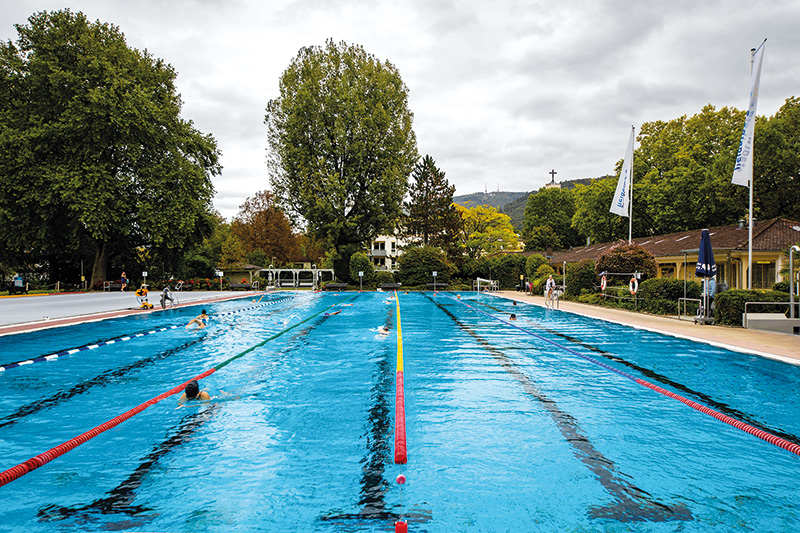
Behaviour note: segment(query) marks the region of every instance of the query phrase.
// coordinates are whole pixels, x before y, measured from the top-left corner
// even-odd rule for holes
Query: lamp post
[[[219,278],[220,284],[220,290],[222,290],[222,284],[223,272],[217,269],[216,274]]]
[[[433,271],[432,274],[433,278],[434,292],[436,292],[436,280],[438,272],[437,271]]]
[[[361,292],[363,292],[363,276],[364,272],[363,271],[359,271],[360,289]]]

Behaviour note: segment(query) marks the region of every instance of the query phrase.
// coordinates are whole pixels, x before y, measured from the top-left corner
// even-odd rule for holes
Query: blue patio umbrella
[[[703,228],[702,232],[698,258],[695,275],[698,277],[709,278],[714,277],[717,272],[717,267],[715,263],[713,252],[711,244],[709,231]]]
[[[708,229],[702,229],[701,239],[696,268],[695,275],[706,279],[703,292],[703,318],[704,322],[708,313],[709,279],[714,277],[717,271],[710,239],[710,235]]]

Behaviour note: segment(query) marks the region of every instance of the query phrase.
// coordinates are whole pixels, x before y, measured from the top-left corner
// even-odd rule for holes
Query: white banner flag
[[[757,104],[764,47],[765,47],[766,39],[756,51],[753,57],[753,66],[751,78],[751,91],[749,104],[732,179],[733,184],[745,186],[749,186],[752,180],[753,168],[753,153],[754,131]]]
[[[634,128],[632,127],[629,141],[623,162],[617,186],[610,209],[610,212],[617,214],[621,216],[629,217],[630,192],[633,157],[634,133]]]

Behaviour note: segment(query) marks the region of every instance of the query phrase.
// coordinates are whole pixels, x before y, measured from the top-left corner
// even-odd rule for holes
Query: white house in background
[[[377,237],[370,242],[367,255],[370,259],[377,270],[381,270],[394,271],[398,270],[397,259],[401,254],[400,247],[406,245],[403,241],[395,235],[385,235]]]

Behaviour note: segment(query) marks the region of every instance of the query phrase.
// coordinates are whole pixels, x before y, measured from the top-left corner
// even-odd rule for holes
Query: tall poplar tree
[[[378,234],[392,230],[400,215],[408,178],[418,157],[412,123],[413,116],[408,107],[408,90],[396,68],[390,62],[382,62],[359,46],[328,40],[324,46],[302,48],[280,79],[280,96],[268,102],[265,120],[268,130],[270,177],[274,192],[291,217],[305,223],[312,234],[324,239],[340,253],[335,268],[340,279],[348,276],[350,250],[357,250]]]
[[[32,14],[27,25],[17,25],[18,42],[0,42],[0,227],[4,228],[3,256],[12,261],[52,261],[61,254],[89,243],[95,250],[91,284],[105,279],[108,258],[144,246],[151,256],[178,258],[187,242],[200,239],[195,227],[209,214],[213,189],[210,178],[220,170],[215,139],[196,130],[190,121],[180,118],[181,101],[174,84],[176,74],[172,67],[147,53],[128,47],[123,33],[115,25],[89,21],[84,14],[65,10]]]

